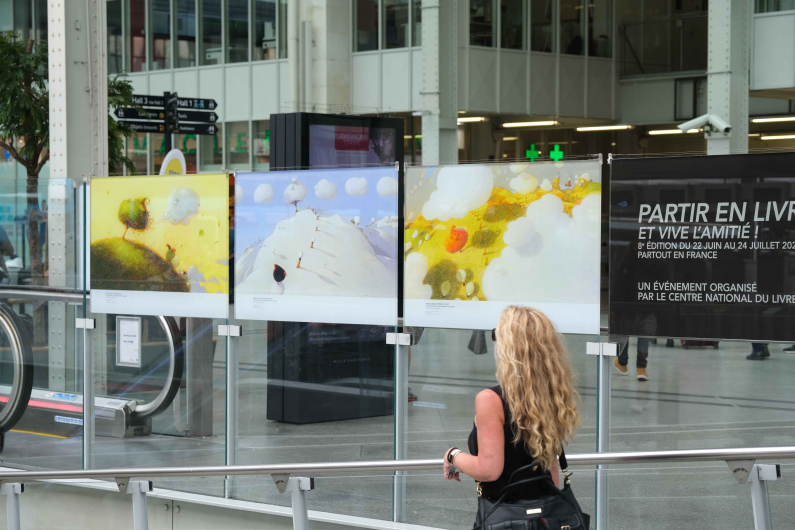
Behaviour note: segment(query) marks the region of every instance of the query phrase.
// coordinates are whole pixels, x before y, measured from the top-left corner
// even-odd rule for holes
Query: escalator
[[[11,364],[10,370],[4,370],[0,386],[0,435],[11,431],[67,438],[81,435],[83,428],[83,397],[80,392],[56,391],[34,387],[34,373],[37,369],[28,326],[6,302],[0,301],[0,326],[5,337],[3,347],[6,364]],[[184,348],[178,325],[174,317],[153,317],[157,320],[165,337],[164,345],[169,349],[167,359],[158,362],[157,369],[166,368],[161,387],[150,393],[157,393],[152,400],[134,396],[136,387],[145,376],[138,377],[136,383],[130,384],[123,378],[115,389],[118,395],[95,396],[95,435],[117,438],[151,435],[153,418],[165,411],[172,403],[177,395],[182,381],[184,366]],[[47,386],[38,381],[37,386]]]

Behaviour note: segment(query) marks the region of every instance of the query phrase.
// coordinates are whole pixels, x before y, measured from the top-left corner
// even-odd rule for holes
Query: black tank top
[[[502,489],[509,484],[510,475],[516,470],[533,463],[534,459],[526,450],[524,443],[520,440],[516,446],[513,442],[514,432],[511,422],[511,416],[509,408],[503,397],[501,386],[496,386],[490,389],[500,397],[503,407],[505,420],[503,427],[505,443],[504,450],[504,465],[502,473],[498,479],[492,482],[480,482],[482,496],[495,501],[500,497]],[[549,494],[542,481],[527,484],[515,490],[514,497],[528,500]],[[478,456],[477,426],[473,427],[468,439],[469,452],[474,456]],[[546,474],[551,476],[550,471],[542,472],[540,465],[537,471],[522,472],[520,479],[526,479]]]

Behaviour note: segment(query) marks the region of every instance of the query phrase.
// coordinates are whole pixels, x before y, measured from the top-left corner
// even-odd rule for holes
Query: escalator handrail
[[[25,412],[30,399],[33,386],[34,367],[32,349],[30,339],[21,321],[11,307],[0,301],[0,326],[8,338],[13,359],[13,380],[6,405],[0,411],[0,433],[6,433],[14,427]]]
[[[156,416],[170,406],[180,387],[184,365],[184,350],[176,321],[173,317],[157,316],[158,320],[168,336],[169,350],[169,367],[165,385],[156,398],[145,404],[137,405],[132,414],[132,418],[138,421]]]

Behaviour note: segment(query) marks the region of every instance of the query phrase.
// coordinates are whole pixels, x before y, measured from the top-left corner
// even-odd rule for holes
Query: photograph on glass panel
[[[383,325],[395,325],[397,317],[398,198],[398,174],[394,167],[365,168],[237,174],[235,190],[235,271],[236,317],[243,319]]]
[[[98,313],[110,313],[225,318],[228,312],[229,274],[229,184],[227,174],[212,175],[121,177],[95,179],[91,182],[90,211],[90,265],[91,311]]]
[[[597,333],[599,324],[601,181],[601,162],[583,161],[466,165],[408,168],[405,192],[404,304],[406,325],[472,329],[489,329],[495,326],[504,307],[511,304],[530,305],[546,312],[562,333]]]

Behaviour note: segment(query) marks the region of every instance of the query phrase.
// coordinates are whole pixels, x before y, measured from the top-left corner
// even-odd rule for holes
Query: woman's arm
[[[559,461],[556,459],[554,464],[550,470],[551,475],[554,483],[556,487],[560,488],[560,470]]]
[[[504,465],[504,456],[505,446],[503,426],[505,420],[502,402],[499,396],[491,390],[484,390],[478,394],[475,401],[478,448],[478,457],[463,452],[458,454],[454,460],[455,466],[461,471],[475,480],[489,482],[496,480],[502,473]],[[444,478],[458,480],[458,476],[449,476],[449,465],[447,461],[448,450],[445,454]]]

